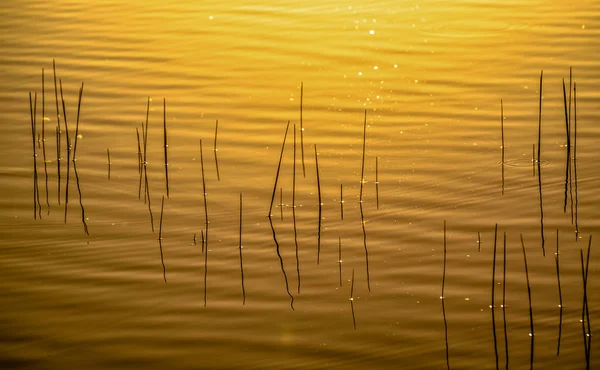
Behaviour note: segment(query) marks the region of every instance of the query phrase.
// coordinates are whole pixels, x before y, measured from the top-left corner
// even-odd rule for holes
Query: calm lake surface
[[[4,369],[199,369],[528,369],[531,365],[530,311],[521,236],[527,253],[534,328],[533,366],[538,369],[586,369],[588,317],[582,322],[584,295],[581,262],[592,236],[587,285],[589,327],[594,335],[600,321],[600,256],[595,251],[600,235],[600,125],[600,2],[495,1],[275,1],[83,2],[4,1],[0,7],[0,114],[3,129],[0,162],[0,367]],[[65,219],[67,144],[60,93],[61,164],[59,189],[56,136],[57,114],[52,63],[62,84],[70,139],[74,142],[79,88],[84,81],[75,164],[69,166],[68,212]],[[40,210],[34,212],[34,167],[29,92],[37,92],[36,131],[46,137],[35,140]],[[140,177],[136,128],[142,136],[149,98],[146,175]],[[160,241],[161,200],[166,193],[162,99],[167,103],[169,198],[165,197]],[[537,152],[540,74],[543,69],[543,98],[540,167],[533,158]],[[270,223],[269,210],[287,121],[289,125]],[[590,342],[589,369],[600,368],[600,339]],[[570,116],[571,147],[568,154],[562,79]],[[242,232],[244,304],[240,260],[240,193],[243,197]],[[561,310],[556,265],[557,239],[560,244]],[[498,225],[495,278],[493,283],[494,225]],[[147,177],[150,206],[145,201],[145,181]],[[363,136],[366,121],[366,141],[363,169]],[[444,267],[444,221],[447,259]],[[201,248],[205,231],[207,252]],[[318,153],[318,182],[314,151]]]

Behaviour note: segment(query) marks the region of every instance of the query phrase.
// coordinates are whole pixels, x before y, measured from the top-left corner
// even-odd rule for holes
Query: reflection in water
[[[493,260],[492,277],[491,302],[491,306],[490,304],[492,318],[493,336],[494,349],[495,353],[495,357],[496,369],[498,369],[499,360],[498,356],[497,339],[496,333],[495,314],[495,279],[496,261],[497,239],[497,225],[496,223],[494,234]]]
[[[143,137],[144,135],[143,144],[143,155],[144,177],[145,199],[145,204],[147,202],[150,219],[152,232],[154,233],[154,229],[153,216],[151,206],[151,199],[150,194],[148,177],[147,170],[147,141],[149,128],[148,123],[149,114],[150,106],[150,97],[148,97],[147,102],[146,118],[145,125],[143,128]]]
[[[242,295],[243,301],[243,305],[245,305],[246,296],[244,282],[243,256],[242,251],[243,251],[242,238],[242,230],[243,200],[243,196],[240,192],[239,219],[239,253],[240,261],[241,283]]]
[[[565,178],[564,203],[564,214],[567,210],[567,203],[568,191],[570,168],[570,147],[571,149],[570,140],[570,126],[568,109],[566,89],[564,78],[562,82],[563,92],[564,112],[566,128],[566,155]]]
[[[445,351],[447,368],[449,370],[450,368],[449,359],[449,355],[448,334],[448,328],[446,315],[445,304],[445,300],[441,299],[443,316],[444,325],[445,341],[445,345],[446,353]]]
[[[352,317],[354,330],[356,330],[355,310],[354,309],[354,268],[352,272],[351,284],[350,299],[349,297],[351,308]]]
[[[287,275],[285,271],[283,259],[280,252],[280,246],[277,240],[276,235],[275,229],[273,225],[271,216],[268,217],[273,237],[274,242],[276,246],[276,252],[280,261],[280,264],[285,283],[286,292],[290,298],[290,306],[293,311],[294,309],[294,305],[293,307],[294,299],[294,298],[290,292],[289,287]]]
[[[589,304],[588,300],[587,289],[589,266],[590,253],[591,251],[592,236],[590,234],[588,246],[586,262],[584,263],[583,249],[580,249],[581,268],[582,272],[583,290],[583,299],[581,320],[583,332],[583,339],[586,357],[586,369],[590,368],[591,343],[592,337],[589,310]],[[587,328],[585,327],[587,322]]]
[[[557,228],[556,233],[556,248],[555,259],[557,278],[558,285],[559,305],[560,310],[559,323],[558,337],[557,350],[557,356],[559,356],[560,352],[561,339],[562,333],[563,307],[562,293],[560,277],[560,264],[559,235],[559,231]]]
[[[168,198],[169,196],[169,190],[168,167],[168,145],[167,134],[166,111],[166,100],[167,99],[163,98],[163,132],[164,154],[165,174],[166,190],[166,194]]]
[[[440,299],[441,297],[442,301],[445,297],[444,295],[445,285],[446,273],[447,257],[447,253],[446,232],[446,220],[444,220],[443,231],[443,275],[441,293]]]
[[[84,232],[89,236],[88,226],[86,220],[85,212],[82,200],[82,195],[81,191],[79,178],[77,170],[76,161],[73,161],[73,169],[75,174],[76,180],[76,184],[78,192],[81,211],[81,218],[84,229]]]
[[[279,174],[280,172],[281,166],[287,135],[289,129],[290,123],[288,120],[283,140],[282,145],[281,151],[278,164],[273,190],[268,216],[271,217],[271,214],[276,192]],[[282,199],[282,195],[280,195],[280,203],[282,203],[281,200]],[[281,215],[282,221],[283,219],[283,215]],[[282,204],[280,204],[281,208]],[[282,209],[281,212],[282,214]]]
[[[159,226],[159,232],[158,239],[160,252],[161,262],[163,270],[163,278],[165,283],[167,283],[166,274],[166,268],[164,262],[163,250],[162,245],[162,223],[163,219],[164,201],[164,194],[162,197],[161,206],[161,210]]]
[[[507,331],[506,308],[506,232],[504,232],[503,237],[503,285],[502,302],[503,324],[504,332],[505,348],[505,352],[506,370],[509,366],[509,357],[508,340]]]
[[[525,248],[522,233],[520,236],[522,246],[522,250],[524,259],[525,270],[527,286],[529,303],[530,330],[530,339],[531,337],[530,346],[530,369],[533,369],[534,353],[534,338],[535,338],[533,318],[532,304],[531,293],[531,288],[529,278],[527,261]]]
[[[111,149],[107,148],[107,162],[108,170],[107,168],[108,174],[108,180],[110,180],[111,176],[111,163],[110,150]]]
[[[314,146],[315,155],[316,175],[317,179],[318,197],[318,229],[317,252],[317,264],[321,263],[320,262],[321,240],[322,213],[322,207],[321,190],[319,170],[318,161],[318,157],[316,143]]]
[[[216,122],[215,127],[214,144],[213,149],[215,162],[217,178],[218,181],[220,181],[220,177],[218,160],[217,151],[218,151],[217,146],[218,129],[218,125],[219,121],[217,119]]]

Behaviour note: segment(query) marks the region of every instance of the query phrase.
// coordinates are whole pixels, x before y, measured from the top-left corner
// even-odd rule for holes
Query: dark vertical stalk
[[[274,203],[275,195],[277,187],[278,179],[281,167],[282,160],[285,146],[286,139],[290,124],[290,121],[288,121],[285,132],[282,145],[280,156],[277,169],[274,185],[272,197],[269,210],[268,216],[271,216],[273,204]]]
[[[303,174],[304,179],[306,176],[305,168],[304,153],[303,134],[304,130],[303,125],[303,81],[301,84],[300,111],[300,128],[301,150],[301,155]]]
[[[37,158],[35,142],[36,132],[35,124],[33,103],[31,93],[30,91],[29,93],[30,110],[31,122],[32,142],[33,154],[33,202],[34,207],[33,210],[34,219],[37,219],[37,162]]]
[[[217,146],[218,128],[218,120],[216,120],[215,129],[214,144],[213,149],[215,161],[216,171],[217,176],[217,180],[220,181],[220,174],[219,169],[217,152],[218,152]]]
[[[343,205],[344,204],[343,197],[343,184],[340,184],[340,212],[341,220],[345,219],[344,218],[344,214]]]
[[[446,360],[447,368],[448,370],[450,369],[449,358],[449,352],[448,333],[448,329],[446,313],[445,306],[445,301],[443,300],[441,301],[442,305],[442,309],[444,325],[445,338]]]
[[[46,146],[45,123],[46,119],[45,112],[45,85],[44,68],[42,68],[42,121],[41,119],[42,125],[42,144],[43,156],[45,179],[45,189],[47,212],[49,216],[50,212],[49,193],[48,182],[47,159],[46,152]]]
[[[503,101],[501,98],[501,160],[502,182],[502,195],[504,195],[504,174],[505,154],[504,131],[504,120],[503,105]]]
[[[557,357],[560,353],[560,349],[562,330],[563,308],[562,293],[560,277],[560,264],[559,259],[560,261],[559,240],[559,231],[557,228],[556,233],[556,252],[555,256],[556,268],[558,286],[559,304],[560,313],[559,324],[558,338],[557,349]]]
[[[539,97],[539,106],[538,129],[538,151],[537,156],[538,178],[539,195],[540,205],[540,222],[541,244],[543,254],[545,257],[545,247],[544,224],[543,204],[542,189],[542,184],[541,161],[541,138],[542,116],[542,110],[543,88],[543,69],[540,74]]]
[[[108,180],[110,180],[111,170],[111,163],[110,150],[111,149],[107,148],[107,156],[108,174]]]
[[[343,284],[342,279],[342,262],[343,264],[342,255],[342,246],[341,237],[339,237],[338,244],[338,256],[339,276],[339,284],[341,288]]]
[[[528,272],[528,267],[525,248],[522,235],[521,233],[520,237],[521,241],[524,260],[526,278],[528,294],[529,304],[530,331],[531,344],[530,345],[530,369],[533,369],[534,353],[534,334],[535,336],[534,330],[533,315],[531,294],[531,290]]]
[[[79,92],[78,104],[76,120],[76,129],[74,141],[73,152],[73,162],[77,161],[76,160],[76,152],[79,133],[78,133],[80,117],[80,110],[84,85],[83,81],[82,83]]]
[[[35,168],[34,174],[35,176],[35,189],[36,187],[35,193],[37,205],[38,215],[39,218],[42,219],[42,208],[40,200],[39,180],[39,176],[37,170],[37,152],[34,152]],[[40,143],[39,136],[37,132],[37,92],[35,92],[34,95],[33,118],[34,124],[34,136],[37,135],[38,137],[38,149],[41,149],[39,143]],[[34,141],[35,143],[35,136]]]
[[[166,111],[166,100],[167,99],[163,98],[163,129],[164,153],[165,171],[165,175],[166,189],[167,199],[170,196],[169,191],[168,167],[168,145],[167,134]]]
[[[143,158],[140,139],[139,130],[136,126],[137,141],[138,147],[138,159],[139,165],[138,163],[139,177],[138,198],[140,201],[141,199],[141,191],[143,175],[144,171],[143,170],[144,167],[143,162]],[[141,125],[142,127],[142,138],[144,135],[144,126],[143,121]]]
[[[378,166],[378,161],[379,157],[376,157],[376,177],[375,181],[376,191],[376,204],[378,210],[379,208],[379,185]]]
[[[295,197],[296,191],[296,126],[294,123],[293,150],[293,175],[292,198],[292,203],[293,223],[294,233],[295,253],[296,257],[297,277],[297,294],[300,294],[301,281],[300,274],[299,251],[297,238],[296,215]]]
[[[240,193],[240,201],[239,224],[239,251],[240,261],[241,281],[241,285],[243,301],[243,305],[245,305],[246,297],[245,289],[244,284],[244,279],[243,260],[242,249],[243,251],[242,238],[242,206],[243,208],[242,201],[243,203],[242,197],[242,193]]]
[[[503,291],[502,300],[503,322],[504,332],[505,346],[505,350],[506,358],[505,356],[506,365],[506,369],[510,368],[509,367],[509,355],[508,340],[507,331],[506,308],[506,232],[504,232],[503,241]]]
[[[71,156],[70,158],[71,152],[71,144],[68,127],[68,124],[64,99],[62,85],[62,81],[63,80],[59,79],[60,91],[63,113],[63,117],[65,125],[65,129],[67,152],[67,171],[66,175],[65,196],[64,221],[65,224],[67,222],[68,202],[69,190],[70,168]]]
[[[293,295],[290,293],[288,280],[287,275],[285,271],[283,259],[280,252],[280,246],[277,240],[276,235],[275,229],[273,225],[271,216],[269,215],[268,220],[269,218],[270,226],[272,231],[273,239],[275,243],[276,247],[276,252],[278,256],[280,263],[282,274],[284,278],[286,291],[288,295],[290,298],[290,306],[293,311],[294,309],[294,305],[293,307],[294,300]]]
[[[147,200],[149,200],[148,191],[147,168],[147,148],[148,130],[149,116],[150,96],[147,99],[147,105],[145,125],[143,125],[143,155],[144,177],[144,188],[145,198],[144,202],[146,203]]]
[[[201,230],[201,250],[204,255],[205,252],[205,243],[204,230]]]
[[[352,272],[351,286],[350,297],[349,299],[351,304],[351,308],[353,323],[354,330],[356,330],[356,324],[354,306],[354,268]]]
[[[589,355],[590,349],[588,346],[588,336],[590,336],[589,332],[586,328],[586,319],[587,297],[587,285],[585,269],[584,258],[583,253],[583,249],[580,249],[581,269],[582,274],[583,292],[583,298],[581,318],[583,338],[584,347],[585,353],[586,365],[586,369],[589,369]]]
[[[478,239],[477,242],[478,248],[478,252],[482,251],[481,250],[481,241],[480,232],[478,232],[477,235]]]
[[[162,196],[161,207],[161,212],[159,226],[159,233],[158,237],[160,253],[161,258],[161,262],[163,270],[163,278],[165,283],[167,283],[166,274],[166,268],[164,262],[162,243],[163,238],[162,237],[162,223],[163,219],[164,201],[164,195]]]
[[[318,199],[318,230],[317,253],[317,264],[321,263],[320,262],[321,240],[322,213],[322,205],[321,190],[319,170],[318,161],[318,157],[316,144],[314,145],[315,155],[316,175],[317,179]]]
[[[370,286],[370,280],[369,259],[369,253],[367,245],[367,236],[366,232],[364,215],[363,208],[363,203],[359,203],[360,208],[361,222],[363,237],[363,243],[365,254],[365,260],[366,274],[368,290],[369,292],[371,291]]]
[[[365,108],[364,114],[363,135],[362,162],[361,171],[360,192],[360,202],[362,205],[363,199],[363,186],[365,181],[364,178],[365,157],[366,147],[366,140],[367,112]]]
[[[57,166],[57,191],[58,203],[60,206],[60,191],[61,175],[61,171],[60,167],[61,160],[60,156],[61,150],[61,140],[60,129],[58,125],[57,125],[55,129],[56,135],[56,144]]]
[[[495,278],[496,262],[497,240],[497,223],[495,227],[494,237],[493,260],[492,279],[491,300],[491,304],[490,306],[492,314],[493,339],[494,344],[496,367],[497,370],[498,368],[499,361],[498,354],[497,341],[495,319]]]
[[[208,268],[207,270],[208,254],[208,245],[209,223],[207,207],[206,195],[206,188],[204,168],[203,157],[202,141],[200,138],[200,149],[201,169],[202,179],[203,193],[205,216],[205,230],[206,230],[204,243],[205,247],[204,272],[204,305],[206,308],[207,300],[207,274]]]
[[[57,190],[58,204],[61,204],[60,196],[61,178],[61,171],[60,167],[61,161],[60,154],[61,156],[60,145],[61,141],[60,114],[58,100],[58,91],[56,79],[56,73],[55,62],[53,59],[54,88],[55,94],[56,111],[57,119],[57,174],[58,172],[57,181]]]
[[[443,233],[443,243],[444,247],[443,252],[443,274],[441,294],[440,298],[443,300],[444,299],[445,299],[444,293],[445,287],[446,271],[447,261],[447,253],[446,232],[446,220],[444,220]]]
[[[574,102],[574,137],[573,160],[573,173],[575,185],[575,223],[576,241],[580,240],[579,239],[578,214],[578,188],[577,165],[577,94],[576,81],[573,86]]]
[[[532,161],[531,159],[532,165],[532,176],[535,176],[536,159],[535,154],[535,144],[532,144]]]
[[[564,109],[566,129],[566,138],[567,144],[566,142],[567,151],[565,173],[566,171],[565,180],[564,203],[564,214],[567,210],[567,203],[568,189],[570,169],[570,149],[571,145],[570,138],[570,126],[568,109],[567,102],[566,88],[564,78],[563,80],[563,93]]]

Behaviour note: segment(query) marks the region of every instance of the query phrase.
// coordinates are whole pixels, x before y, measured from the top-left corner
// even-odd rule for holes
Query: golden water
[[[502,296],[502,234],[507,232],[506,313],[510,368],[530,368],[529,306],[519,234],[527,247],[535,329],[534,367],[585,369],[581,310],[583,297],[580,251],[600,229],[599,158],[600,5],[597,1],[563,2],[522,1],[324,2],[310,1],[146,2],[11,1],[0,4],[0,114],[3,123],[0,194],[0,306],[0,363],[2,368],[216,368],[479,369],[496,368],[490,303],[491,297],[494,225],[499,224],[495,320],[500,368],[506,366]],[[63,223],[67,155],[62,114],[61,206],[58,206],[53,61],[63,85],[70,135],[74,137],[79,85],[84,82],[76,160],[81,196],[71,169],[67,223]],[[567,183],[567,204],[564,212],[566,156],[562,80],[569,92],[569,67],[577,84],[577,153],[577,177]],[[46,171],[41,148],[36,149],[42,219],[33,218],[33,160],[28,92],[37,92],[37,131],[41,132],[42,112],[41,69],[45,74]],[[150,103],[147,168],[155,233],[151,229],[148,207],[138,197],[139,181],[136,130],[145,121],[148,96]],[[546,257],[542,256],[538,177],[532,164],[532,145],[537,143],[540,70],[544,71],[541,166]],[[167,284],[164,280],[158,238],[161,199],[165,192],[163,146],[163,97],[167,107],[170,197],[164,203],[162,246]],[[267,215],[287,120],[291,120],[272,217],[293,304],[293,310]],[[588,286],[591,332],[599,321],[598,260],[593,239]],[[205,224],[199,142],[202,138],[209,228],[206,294],[200,236]],[[295,206],[300,275],[300,294],[292,218],[293,124],[297,129],[296,191]],[[560,356],[557,352],[560,315],[554,254],[559,229],[563,313]],[[314,144],[318,150],[322,202],[321,251],[317,266],[318,204]],[[242,238],[246,303],[242,305],[239,253],[239,193],[244,199]],[[445,283],[446,341],[441,297],[444,219],[447,223],[447,273]],[[367,117],[362,234],[360,193],[364,112]],[[504,106],[505,165],[502,195],[500,100]],[[353,269],[356,327],[354,331],[349,300]],[[591,368],[600,366],[597,339],[591,347]],[[213,145],[216,119],[218,123],[218,180]],[[341,237],[343,287],[339,287],[338,241]],[[364,239],[368,248],[370,293],[368,289]],[[344,220],[340,216],[340,184],[344,192]],[[81,205],[90,234],[83,232]],[[107,147],[111,154],[111,172],[108,180]],[[378,158],[379,208],[375,183]],[[302,149],[300,130],[300,102],[302,109]]]

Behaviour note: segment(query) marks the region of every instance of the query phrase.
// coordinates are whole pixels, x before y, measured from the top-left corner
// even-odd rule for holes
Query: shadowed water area
[[[418,2],[271,1],[87,2],[4,1],[0,6],[0,115],[2,122],[0,169],[0,368],[37,369],[201,369],[530,369],[592,369],[600,367],[600,340],[595,335],[600,319],[600,255],[595,251],[600,239],[600,125],[600,2],[586,0],[578,2],[433,0]],[[540,75],[543,69],[540,147],[538,152]],[[66,118],[72,151],[68,152]],[[56,61],[56,96],[53,65]]]

